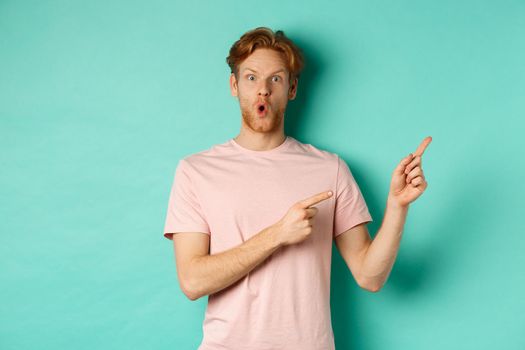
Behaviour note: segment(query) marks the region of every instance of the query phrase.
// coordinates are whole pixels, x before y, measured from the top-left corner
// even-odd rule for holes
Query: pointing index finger
[[[331,192],[333,191],[325,191],[303,200],[299,202],[301,207],[303,208],[307,208],[316,204],[331,197],[333,193]]]
[[[432,137],[428,136],[429,137],[426,137],[418,147],[414,153],[413,152],[414,157],[417,156],[422,156],[425,150],[432,140]]]

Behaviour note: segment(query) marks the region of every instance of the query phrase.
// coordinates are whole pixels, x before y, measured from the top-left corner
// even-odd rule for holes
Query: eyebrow
[[[270,74],[273,74],[271,75],[278,73],[283,72],[281,73],[285,73],[285,70],[283,69],[281,69],[276,71]],[[242,71],[244,72],[248,70],[253,72],[257,73],[257,71],[253,69],[249,68],[246,68]]]

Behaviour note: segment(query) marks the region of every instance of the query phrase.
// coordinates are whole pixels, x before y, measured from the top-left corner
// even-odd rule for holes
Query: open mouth
[[[264,104],[258,104],[256,109],[259,116],[261,116],[265,115],[268,109],[268,107]]]

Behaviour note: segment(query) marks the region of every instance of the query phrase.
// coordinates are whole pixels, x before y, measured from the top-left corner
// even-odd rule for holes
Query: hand
[[[414,153],[409,155],[401,161],[394,171],[392,177],[388,199],[388,203],[402,207],[406,207],[416,199],[424,192],[428,185],[425,179],[421,165],[423,153],[432,140],[430,136],[425,138]]]
[[[313,217],[317,214],[318,210],[317,208],[312,206],[320,202],[329,198],[334,194],[330,191],[325,191],[296,203],[291,207],[283,218],[273,225],[276,230],[276,234],[280,246],[284,246],[301,242],[310,236],[312,231],[312,223]]]

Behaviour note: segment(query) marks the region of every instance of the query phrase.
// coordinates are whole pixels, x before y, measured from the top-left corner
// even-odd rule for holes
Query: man
[[[396,257],[409,204],[421,195],[427,186],[421,167],[421,155],[432,139],[428,136],[415,152],[402,159],[393,172],[384,220],[373,242],[365,225],[372,219],[360,190],[345,162],[337,155],[300,142],[284,133],[284,115],[288,100],[295,99],[303,59],[301,51],[281,32],[262,27],[245,33],[231,48],[227,61],[231,68],[230,85],[232,95],[238,97],[242,116],[241,132],[235,138],[180,160],[176,170],[167,213],[164,236],[173,240],[178,277],[182,291],[193,301],[208,294],[208,303],[203,326],[203,339],[199,349],[299,349],[303,350],[334,349],[330,309],[330,269],[333,240],[358,284],[366,290],[376,292],[385,284]]]

